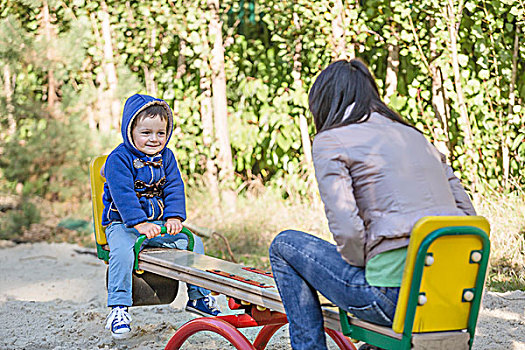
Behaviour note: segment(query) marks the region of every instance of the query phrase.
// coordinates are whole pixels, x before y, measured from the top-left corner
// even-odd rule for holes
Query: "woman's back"
[[[411,228],[421,217],[429,215],[464,215],[463,211],[457,208],[454,194],[448,180],[446,164],[442,162],[441,155],[417,130],[389,119],[373,112],[366,122],[352,124],[323,131],[316,136],[313,149],[316,174],[321,194],[332,233],[341,238],[339,244],[343,257],[354,255],[356,232],[365,249],[365,261],[379,253],[407,245]],[[363,234],[354,231],[361,219]],[[347,246],[353,251],[344,252],[348,240],[352,240],[352,244]],[[356,213],[355,217],[350,213]]]

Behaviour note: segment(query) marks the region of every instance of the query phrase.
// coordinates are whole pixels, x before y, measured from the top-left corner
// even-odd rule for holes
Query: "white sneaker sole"
[[[187,306],[185,307],[185,311],[196,314],[200,316],[207,317],[215,317],[214,315],[206,313],[198,309]],[[217,316],[221,315],[221,313],[220,312]]]
[[[121,333],[113,333],[112,331],[112,337],[119,340],[126,339],[130,337],[131,337],[132,334],[131,331],[127,331],[129,332]]]

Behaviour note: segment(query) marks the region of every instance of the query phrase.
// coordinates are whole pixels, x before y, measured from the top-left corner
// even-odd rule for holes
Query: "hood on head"
[[[144,156],[145,154],[137,149],[133,143],[131,126],[134,119],[138,114],[146,108],[152,105],[161,105],[166,109],[168,117],[168,124],[166,145],[168,144],[173,130],[173,114],[168,104],[164,100],[155,98],[147,95],[135,94],[127,99],[124,106],[122,117],[121,132],[125,146],[134,153],[140,156]]]

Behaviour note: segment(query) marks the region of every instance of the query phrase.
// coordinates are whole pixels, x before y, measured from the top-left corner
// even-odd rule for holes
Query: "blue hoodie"
[[[160,105],[166,109],[168,116],[167,145],[171,137],[173,126],[173,116],[171,110],[165,101],[145,95],[134,94],[126,102],[123,110],[121,132],[124,141],[110,153],[104,166],[104,172],[106,179],[103,197],[104,209],[101,224],[105,226],[113,222],[122,222],[129,228],[146,221],[163,220],[177,217],[184,221],[186,217],[184,185],[173,152],[165,146],[157,155],[149,156],[137,149],[133,143],[131,126],[134,119],[141,111],[152,105]]]

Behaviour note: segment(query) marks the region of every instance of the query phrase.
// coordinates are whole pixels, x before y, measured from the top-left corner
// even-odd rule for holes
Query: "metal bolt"
[[[482,258],[482,254],[478,251],[473,251],[475,252],[472,252],[471,256],[471,260],[476,263],[480,262]]]
[[[434,263],[434,259],[433,255],[427,255],[425,259],[425,264],[426,266],[430,266]]]
[[[464,292],[463,297],[464,300],[469,302],[473,300],[474,298],[474,293],[470,290],[468,290]]]

